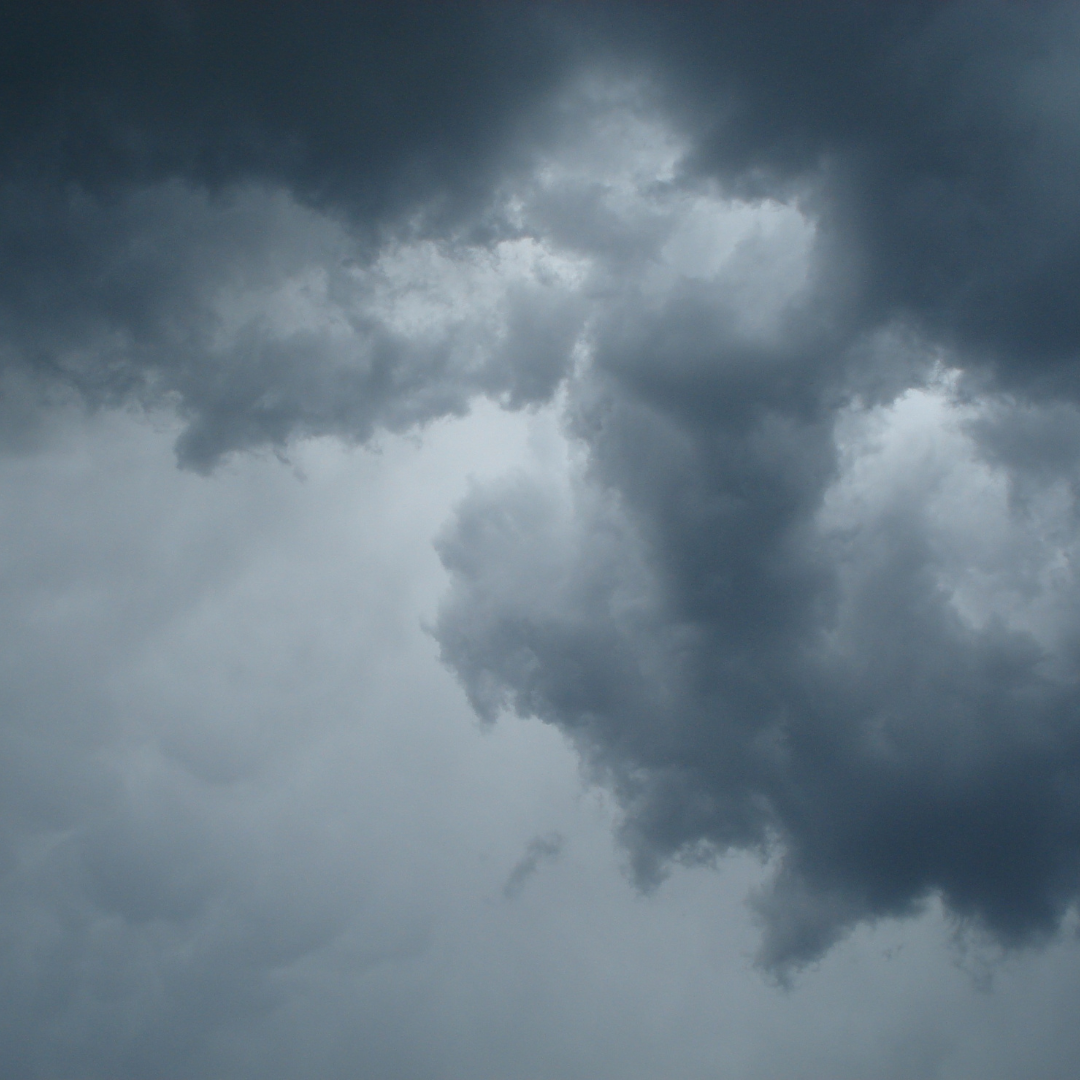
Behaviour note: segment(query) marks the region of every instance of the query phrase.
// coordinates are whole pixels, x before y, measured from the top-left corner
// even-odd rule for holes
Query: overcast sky
[[[6,1080],[658,1080],[1066,1080],[1080,1054],[1080,273],[1080,11],[1074,3],[378,4],[163,2],[5,4],[0,64],[0,1072]]]

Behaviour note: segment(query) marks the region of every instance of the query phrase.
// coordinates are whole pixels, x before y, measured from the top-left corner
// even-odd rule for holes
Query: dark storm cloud
[[[291,436],[332,432],[363,441],[376,426],[398,427],[466,409],[470,396],[485,391],[518,406],[548,396],[561,375],[573,320],[541,297],[508,297],[509,350],[486,365],[449,338],[419,346],[374,320],[346,310],[351,335],[327,336],[325,324],[273,331],[260,311],[227,344],[219,340],[224,308],[255,289],[272,290],[317,267],[333,304],[358,291],[351,268],[366,267],[390,235],[431,234],[454,244],[498,234],[498,221],[486,221],[498,183],[529,160],[523,130],[543,127],[540,106],[564,75],[570,50],[565,34],[538,9],[522,6],[224,4],[58,4],[8,7],[0,63],[0,356],[7,382],[47,395],[72,387],[91,403],[174,402],[191,423],[178,448],[183,462],[205,469],[230,450],[262,445],[283,446]]]
[[[183,223],[164,239],[124,205],[133,192],[173,180],[213,194],[248,184],[282,188],[306,205],[348,212],[350,227],[368,241],[393,222],[440,232],[508,227],[492,209],[492,190],[531,160],[559,120],[548,107],[552,93],[582,63],[646,72],[692,140],[689,167],[752,195],[801,193],[837,250],[829,269],[850,293],[841,331],[849,334],[897,317],[915,321],[1013,384],[1068,385],[1077,334],[1078,219],[1070,183],[1080,163],[1075,12],[1066,4],[1021,9],[1001,4],[785,5],[598,5],[580,13],[534,5],[248,5],[228,4],[11,5],[0,60],[0,157],[3,163],[4,323],[76,322],[75,333],[162,338],[162,297],[173,293],[176,256],[155,249],[183,247]],[[227,386],[210,402],[150,364],[152,378],[188,401],[192,416],[212,427],[226,411],[260,413],[244,389]],[[116,373],[116,349],[93,361],[79,386],[146,382],[143,363],[127,360]],[[4,351],[36,366],[56,368],[63,345],[54,337],[30,342],[16,332]],[[313,426],[283,410],[232,442],[272,441]],[[275,376],[298,365],[296,357],[267,357],[255,382],[273,398]],[[232,252],[201,253],[221,264]]]
[[[696,138],[693,167],[721,177],[734,190],[768,195],[819,181],[817,210],[841,245],[865,321],[904,316],[921,320],[933,334],[990,357],[1009,380],[1054,379],[1070,384],[1080,324],[1073,298],[1080,283],[1080,219],[1071,185],[1080,161],[1080,99],[1077,12],[1070,4],[929,3],[804,5],[794,2],[759,11],[752,5],[680,5],[642,13],[648,59],[675,98]]]
[[[302,207],[281,191],[244,187],[214,196],[174,181],[105,200],[80,192],[8,192],[2,241],[11,255],[0,274],[0,300],[6,380],[31,400],[73,390],[91,405],[134,403],[174,405],[189,423],[177,446],[182,463],[205,470],[230,451],[261,446],[284,447],[292,436],[334,434],[364,442],[378,426],[398,430],[440,415],[464,413],[472,396],[485,392],[516,407],[547,398],[562,375],[580,320],[580,304],[552,277],[540,282],[529,269],[501,274],[496,256],[466,244],[459,258],[428,245],[412,251],[427,282],[403,281],[392,252],[381,262],[355,263],[353,239],[339,223]],[[438,292],[442,280],[462,262],[473,265],[482,292],[478,310],[448,308],[433,332],[390,318],[385,301],[403,290]]]
[[[719,4],[570,7],[419,5],[21,5],[8,13],[2,50],[0,358],[17,401],[74,390],[92,403],[172,403],[186,422],[180,459],[206,469],[230,451],[332,432],[354,441],[465,410],[478,393],[518,406],[541,402],[566,385],[570,426],[588,461],[569,492],[516,480],[470,497],[440,548],[455,582],[438,630],[444,653],[486,716],[508,705],[565,729],[625,807],[624,833],[642,882],[657,881],[671,858],[700,859],[735,846],[776,853],[775,885],[756,902],[766,927],[764,961],[777,970],[817,955],[857,920],[907,912],[931,892],[1012,942],[1051,931],[1076,893],[1080,871],[1080,787],[1074,621],[1069,604],[1018,618],[1033,596],[1075,594],[1067,570],[1049,587],[1041,536],[1067,564],[1076,447],[1067,430],[1080,334],[1075,298],[1080,280],[1078,21],[1071,6]],[[847,462],[843,423],[872,423],[872,405],[918,401],[939,360],[965,372],[949,393],[978,403],[955,447],[976,447],[1024,497],[1010,503],[1020,540],[982,575],[1014,607],[973,616],[961,546],[928,511],[939,480],[915,472],[907,487]],[[686,150],[667,175],[635,180],[634,211],[615,205],[613,181],[542,174],[573,131],[598,156],[588,117],[605,109],[661,119]],[[693,198],[719,201],[717,190],[764,214],[781,202],[804,215],[804,232],[743,235],[722,267],[654,280]],[[387,297],[438,294],[440,275],[476,275],[472,297],[402,321]],[[586,73],[632,89],[602,105],[565,89]],[[553,268],[559,256],[588,263],[586,283]],[[566,381],[573,349],[587,339],[592,360]],[[117,893],[109,902],[135,913],[145,897]]]
[[[639,50],[692,139],[686,177],[714,177],[736,197],[795,199],[817,224],[807,286],[782,306],[763,333],[739,325],[748,300],[731,281],[679,279],[660,297],[627,280],[603,301],[592,325],[593,365],[571,388],[571,432],[587,449],[588,469],[568,496],[520,483],[472,496],[441,545],[454,585],[439,627],[444,652],[485,715],[507,706],[561,725],[622,799],[626,837],[640,881],[655,882],[670,858],[705,859],[732,847],[758,848],[779,860],[773,885],[754,902],[766,928],[761,960],[779,973],[818,955],[857,920],[909,913],[929,894],[1012,943],[1051,933],[1080,889],[1080,736],[1073,578],[1048,568],[1071,556],[1077,455],[1067,428],[1072,409],[1047,397],[1072,394],[1079,355],[1080,218],[1072,191],[1078,160],[1077,21],[1071,8],[962,5],[690,6],[641,11]],[[943,458],[985,457],[1014,495],[1002,517],[942,535],[939,516],[969,511],[934,503],[941,480],[912,463],[904,484],[893,483],[869,442],[863,447],[865,479],[845,458],[844,418],[903,417],[936,394],[974,412]],[[991,530],[1015,530],[1025,543],[984,571],[974,547]],[[941,358],[964,373],[951,390],[900,392],[926,385]],[[973,615],[974,578],[985,573],[991,598]],[[1071,598],[1048,615],[1051,596]]]
[[[178,176],[213,187],[248,179],[280,182],[310,200],[348,204],[368,218],[411,209],[426,197],[448,202],[487,199],[489,186],[507,154],[508,137],[564,68],[567,40],[540,10],[523,5],[359,4],[329,2],[315,5],[196,3],[6,4],[3,52],[3,154],[9,169],[103,192]]]

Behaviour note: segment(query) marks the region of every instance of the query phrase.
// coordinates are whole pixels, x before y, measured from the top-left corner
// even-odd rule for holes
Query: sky
[[[564,1080],[1065,1080],[1080,1052],[1080,612],[1080,14],[1073,3],[261,3],[5,4],[0,77],[0,1074],[12,1080]]]

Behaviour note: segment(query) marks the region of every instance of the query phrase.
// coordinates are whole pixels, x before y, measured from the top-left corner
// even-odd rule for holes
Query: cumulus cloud
[[[1074,550],[1076,458],[1067,431],[1078,339],[1067,295],[1077,248],[1074,210],[1055,196],[1072,167],[1075,128],[1059,95],[1025,94],[1059,80],[1078,40],[1070,13],[1056,8],[1022,20],[1012,9],[959,7],[757,11],[683,9],[655,23],[666,43],[649,54],[691,134],[680,185],[639,183],[637,202],[593,181],[594,215],[640,240],[619,245],[587,238],[605,288],[590,320],[589,361],[571,384],[568,426],[582,459],[562,497],[528,479],[473,495],[441,544],[454,584],[439,624],[444,653],[483,714],[509,708],[553,722],[572,735],[596,774],[615,788],[624,810],[623,834],[642,884],[655,884],[672,859],[696,861],[739,847],[776,859],[775,879],[753,902],[765,928],[760,961],[778,975],[819,956],[857,921],[913,912],[930,896],[1012,944],[1053,932],[1080,887]],[[626,251],[649,251],[646,273]]]
[[[386,243],[373,258],[357,262],[357,241],[344,223],[300,205],[279,189],[243,188],[213,195],[177,180],[103,200],[81,192],[9,199],[8,251],[27,250],[27,257],[9,259],[3,300],[5,378],[46,402],[72,390],[92,406],[134,402],[150,408],[173,407],[189,422],[177,445],[181,464],[206,470],[231,451],[264,447],[283,449],[292,438],[333,433],[353,442],[367,441],[375,429],[398,430],[449,414],[463,414],[474,395],[487,394],[517,407],[548,399],[566,367],[581,322],[581,305],[572,294],[575,266],[529,236],[489,245],[424,241]]]
[[[507,226],[498,186],[530,156],[520,134],[566,66],[565,43],[555,23],[532,8],[449,10],[441,5],[378,7],[330,4],[308,13],[283,3],[252,12],[243,5],[107,5],[90,13],[80,5],[58,4],[10,13],[5,52],[3,179],[0,195],[0,367],[8,389],[28,406],[74,390],[91,404],[174,405],[189,422],[178,447],[181,463],[204,470],[237,448],[283,447],[290,438],[330,433],[363,443],[376,428],[396,430],[465,409],[480,392],[519,406],[549,398],[575,339],[575,309],[559,291],[563,274],[540,244]]]
[[[774,861],[776,877],[753,901],[764,927],[761,962],[779,974],[818,956],[859,922],[912,912],[931,896],[1012,944],[1053,933],[1080,888],[1075,597],[1077,286],[1080,282],[1075,74],[1080,28],[1070,5],[917,4],[597,6],[394,5],[35,5],[11,17],[3,48],[0,349],[9,449],[25,450],[61,401],[175,411],[180,463],[207,472],[231,454],[328,434],[356,444],[464,414],[480,396],[515,409],[559,401],[572,449],[560,468],[475,486],[438,542],[452,584],[436,629],[443,655],[487,720],[510,708],[562,729],[622,807],[621,832],[641,884],[657,884],[669,865],[744,848]],[[94,902],[135,923],[155,910],[182,921],[228,872],[210,856],[184,884],[139,863],[143,834],[123,823],[103,825],[77,864]],[[174,822],[151,843],[190,854],[201,835]],[[336,910],[297,934],[301,952],[336,932]]]

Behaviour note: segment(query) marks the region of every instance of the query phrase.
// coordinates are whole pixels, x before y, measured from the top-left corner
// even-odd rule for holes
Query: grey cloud
[[[305,205],[346,214],[368,256],[387,228],[497,236],[513,230],[492,196],[513,176],[518,182],[571,121],[559,97],[577,70],[590,65],[653,78],[655,100],[679,120],[689,141],[688,173],[717,176],[732,192],[806,199],[834,251],[826,272],[843,280],[849,303],[833,317],[849,337],[896,319],[912,320],[934,337],[963,350],[965,367],[985,366],[1010,387],[1068,388],[1078,328],[1074,317],[1077,229],[1070,184],[1080,151],[1075,135],[1075,17],[1070,5],[1048,5],[1021,13],[1005,5],[908,3],[873,9],[859,4],[774,6],[767,16],[742,5],[596,5],[578,13],[539,5],[327,5],[302,13],[290,5],[183,4],[166,6],[17,5],[7,22],[4,99],[5,263],[24,270],[4,288],[8,308],[63,322],[73,263],[105,287],[93,299],[94,332],[107,334],[112,348],[85,360],[82,382],[117,389],[147,376],[126,337],[164,332],[154,310],[181,282],[137,254],[165,241],[150,221],[121,212],[104,225],[86,221],[96,207],[176,179],[200,191],[222,192],[252,184],[284,190]],[[225,448],[211,431],[236,416],[235,443],[272,442],[329,424],[316,406],[293,416],[273,399],[312,396],[309,387],[265,385],[300,379],[324,343],[307,341],[255,364],[263,377],[222,387],[223,400],[206,402],[182,387],[195,423],[187,453],[208,463]],[[585,189],[546,226],[563,242],[602,246],[604,212]],[[36,364],[62,368],[62,342],[46,335],[20,348]],[[557,373],[549,363],[541,381],[515,372],[509,396],[546,393]],[[370,396],[371,387],[347,383],[325,390],[337,397]],[[472,386],[430,407],[456,410]],[[117,266],[113,244],[135,265]]]
[[[13,387],[33,386],[44,403],[71,389],[92,406],[138,403],[155,409],[171,405],[189,422],[177,445],[181,463],[206,470],[231,451],[268,446],[281,449],[294,437],[333,434],[362,443],[377,429],[399,430],[443,415],[466,413],[472,398],[484,392],[517,408],[548,398],[561,377],[581,324],[581,308],[563,282],[526,265],[502,268],[498,250],[462,244],[444,250],[420,243],[409,248],[415,265],[394,270],[395,246],[363,265],[355,263],[356,241],[345,224],[301,206],[285,191],[262,188],[233,189],[213,196],[177,181],[106,199],[90,194],[49,192],[8,199],[7,248],[29,253],[9,260],[0,295],[6,377]],[[424,314],[431,325],[415,330],[385,306],[411,290],[433,310]],[[439,295],[442,283],[462,271],[476,279],[477,296],[461,305]],[[400,280],[402,273],[423,274],[427,281]]]
[[[565,841],[563,836],[557,832],[533,838],[527,846],[524,854],[511,870],[504,884],[502,892],[505,900],[512,900],[520,894],[527,882],[538,870],[543,861],[554,859],[561,854]]]
[[[956,606],[964,587],[946,579],[971,559],[972,526],[955,537],[938,538],[924,502],[933,500],[937,476],[912,477],[873,514],[855,501],[852,517],[822,530],[821,503],[841,488],[827,416],[802,416],[755,399],[738,368],[714,372],[711,388],[737,414],[723,426],[699,417],[699,403],[688,398],[648,400],[613,378],[582,423],[590,450],[590,477],[563,513],[575,523],[563,528],[543,492],[495,492],[467,503],[442,550],[455,581],[439,630],[444,652],[481,710],[503,702],[562,726],[619,794],[626,816],[623,832],[643,884],[654,882],[672,856],[693,861],[738,846],[782,854],[781,870],[756,905],[767,927],[761,960],[778,971],[816,956],[856,920],[911,912],[931,891],[1013,943],[1049,934],[1076,895],[1080,865],[1076,814],[1077,762],[1074,584],[1067,571],[1050,585],[1044,575],[1059,555],[1027,543],[985,570],[993,594],[1045,606],[1059,589],[1062,612],[1038,609],[1027,624],[1001,613],[964,618]],[[1075,543],[1074,509],[1066,494],[1059,519],[1036,499],[1025,510],[1001,494],[997,518],[973,527],[1046,537],[1050,548]],[[597,499],[615,503],[623,537],[595,517]],[[889,485],[884,471],[864,483]]]
[[[753,902],[765,928],[760,961],[779,976],[818,956],[859,921],[913,913],[931,896],[1011,945],[1044,939],[1056,929],[1080,889],[1075,592],[1069,561],[1075,540],[1075,455],[1066,433],[1073,376],[1079,343],[1075,321],[1076,218],[1067,184],[1075,166],[1075,98],[1061,87],[1079,39],[1072,11],[1058,6],[1028,14],[995,5],[816,9],[685,8],[640,17],[661,39],[647,54],[685,111],[692,173],[717,176],[728,194],[794,200],[817,223],[807,281],[756,329],[732,280],[684,274],[656,293],[618,272],[626,256],[605,242],[610,287],[591,323],[592,365],[570,388],[569,430],[587,460],[564,503],[527,483],[473,494],[441,546],[454,582],[439,625],[443,654],[483,713],[506,707],[553,722],[574,738],[597,775],[615,788],[625,814],[623,832],[640,882],[655,884],[673,858],[694,862],[740,847],[777,860],[776,878]],[[976,436],[925,450],[926,463],[844,445],[846,417],[900,425],[927,401],[947,402],[938,420]],[[1000,494],[971,508],[956,475]],[[949,389],[933,383],[940,362],[957,372]]]
[[[910,4],[874,8],[854,3],[812,8],[783,4],[764,16],[743,6],[683,6],[659,24],[679,65],[661,68],[692,114],[687,122],[703,132],[694,165],[719,175],[736,190],[776,191],[809,185],[854,274],[861,319],[914,318],[936,336],[964,350],[966,363],[987,361],[1008,385],[1050,384],[1071,389],[1078,328],[1072,297],[1077,283],[1078,219],[1067,181],[1078,165],[1076,67],[1078,32],[1073,5],[1054,3],[1023,11],[1006,4]]]
[[[372,469],[320,474],[318,458],[305,485],[271,462],[248,458],[211,480],[175,470],[168,435],[114,413],[87,419],[69,408],[54,442],[0,463],[4,506],[0,625],[3,723],[0,727],[0,986],[3,1072],[16,1078],[219,1075],[237,1038],[308,996],[325,968],[345,968],[342,982],[352,987],[381,964],[406,964],[429,949],[425,874],[440,870],[400,855],[423,845],[396,816],[382,841],[369,828],[380,804],[395,813],[408,786],[393,768],[363,779],[385,708],[396,731],[445,706],[422,674],[396,672],[421,639],[415,611],[403,611],[402,580],[423,581],[426,529],[412,517],[392,543],[397,560],[382,558],[368,529],[378,511],[355,495],[372,481]],[[333,509],[351,501],[365,513],[365,534],[326,542],[346,517]],[[328,741],[347,759],[342,732],[357,734],[356,760],[328,772],[318,746]],[[373,684],[419,696],[413,705],[380,703]],[[321,591],[327,566],[343,557],[355,572],[329,573],[337,606]],[[376,661],[360,613],[380,612]],[[292,603],[312,617],[282,617]],[[245,1076],[256,1074],[249,1062],[232,1060]],[[296,536],[297,524],[312,520],[308,537]]]
[[[257,11],[241,3],[108,4],[89,10],[80,4],[60,2],[29,8],[13,3],[5,13],[2,155],[15,176],[40,177],[102,193],[177,177],[213,187],[253,180],[282,185],[317,203],[348,203],[368,225],[435,199],[443,215],[471,202],[487,203],[489,188],[509,159],[520,123],[561,76],[571,52],[560,24],[532,5],[358,5],[330,2],[303,11],[287,3],[262,4]]]
[[[389,236],[419,234],[482,244],[515,231],[500,198],[578,123],[564,95],[579,69],[605,67],[656,83],[637,95],[677,117],[690,144],[682,176],[717,176],[733,192],[803,199],[820,222],[821,280],[832,276],[847,302],[829,315],[840,347],[890,320],[911,320],[1011,387],[1064,387],[1076,336],[1072,307],[1076,231],[1069,181],[1078,160],[1069,81],[1076,33],[1067,5],[1019,14],[999,5],[778,6],[766,17],[740,5],[596,6],[581,12],[531,5],[325,5],[305,13],[289,5],[98,6],[56,4],[12,11],[5,46],[2,240],[8,274],[0,284],[5,367],[38,373],[98,400],[175,395],[192,423],[180,450],[184,461],[205,469],[230,450],[331,431],[365,442],[378,426],[399,427],[465,409],[470,396],[487,392],[519,405],[546,398],[564,373],[573,330],[552,329],[534,301],[513,305],[517,359],[473,379],[441,355],[424,357],[378,325],[364,327],[357,342],[327,341],[322,327],[281,340],[255,324],[227,355],[213,348],[213,295],[238,274],[287,275],[279,253],[300,241],[337,287],[343,257],[367,264]],[[527,223],[561,244],[600,252],[613,243],[637,266],[657,233],[646,223],[627,235],[586,185],[545,211],[541,197]],[[304,224],[251,213],[251,187],[299,202]],[[306,232],[333,233],[332,216],[345,214],[349,228],[322,249]],[[549,341],[552,350],[530,358],[525,341]],[[226,221],[246,201],[248,222]]]
[[[73,390],[94,406],[127,402],[175,406],[190,423],[177,448],[183,464],[206,470],[232,450],[266,446],[281,449],[293,437],[332,433],[364,443],[377,428],[396,430],[464,410],[482,392],[519,407],[551,396],[576,335],[572,311],[526,287],[507,297],[504,349],[452,333],[420,344],[345,305],[358,289],[352,269],[369,268],[389,244],[425,236],[476,251],[511,233],[492,193],[533,158],[524,129],[543,130],[543,103],[563,80],[573,51],[559,20],[532,6],[328,5],[303,11],[292,5],[114,4],[95,8],[61,3],[6,10],[0,128],[0,364],[7,398],[51,400]],[[275,291],[320,272],[327,303],[302,326],[274,326]],[[222,322],[235,322],[238,304],[249,317],[223,336]],[[252,310],[251,295],[263,290],[263,310]]]
[[[21,6],[5,38],[0,350],[16,400],[74,392],[93,405],[172,405],[183,421],[180,460],[205,471],[229,453],[327,433],[355,442],[465,412],[479,394],[517,408],[546,401],[565,386],[568,429],[585,462],[566,490],[520,478],[472,493],[439,546],[453,583],[437,635],[478,711],[492,719],[505,707],[558,724],[619,798],[638,880],[655,884],[669,863],[744,848],[778,860],[776,879],[754,902],[766,926],[762,960],[778,972],[817,956],[859,921],[909,913],[933,894],[1011,943],[1051,934],[1076,896],[1080,871],[1073,558],[1075,452],[1067,432],[1077,361],[1076,16],[1070,5],[598,5],[581,12],[541,6],[269,6]],[[851,460],[845,427],[898,425],[919,393],[948,403],[968,426],[923,468],[864,447]],[[99,903],[134,919],[171,890],[167,874],[127,891],[103,869],[138,855],[138,836],[104,828],[81,865]],[[717,266],[694,248],[693,199],[720,206],[730,197],[749,215],[786,206],[791,232],[741,234]],[[612,115],[648,119],[679,147],[667,154],[657,134],[616,183],[604,158]],[[1012,502],[944,507],[950,460],[977,484],[1029,485]],[[576,82],[590,76],[632,89],[590,99]],[[994,529],[1012,544],[966,556]],[[933,382],[942,365],[960,372],[949,391]],[[169,899],[179,918],[198,896]]]

